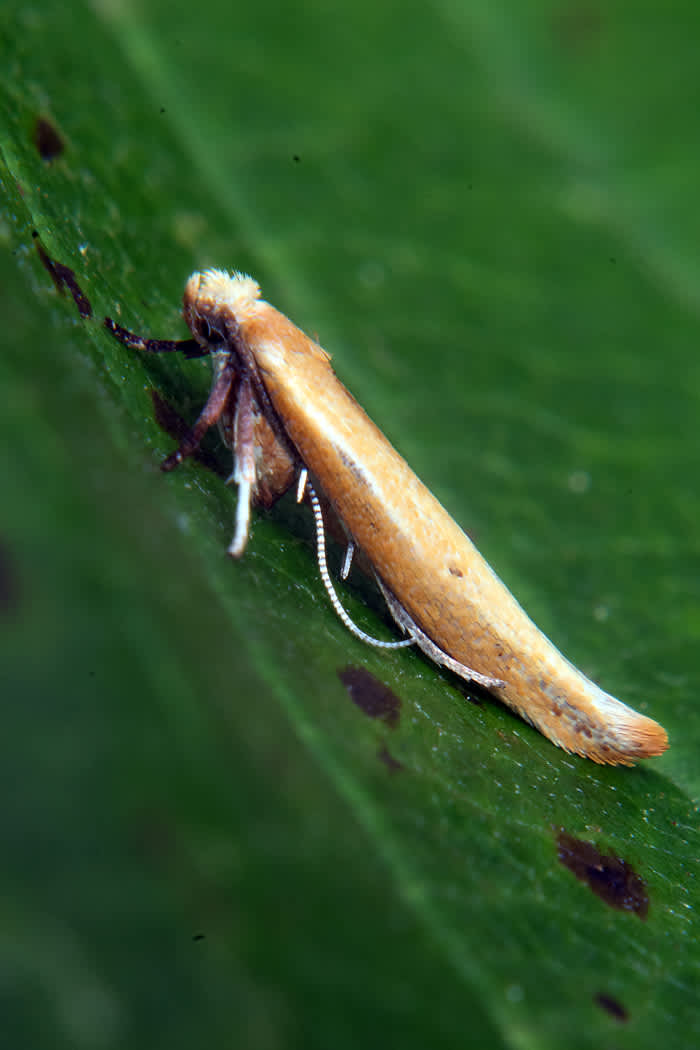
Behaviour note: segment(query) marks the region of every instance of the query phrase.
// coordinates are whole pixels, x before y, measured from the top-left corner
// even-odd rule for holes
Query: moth
[[[245,551],[252,503],[271,504],[298,480],[298,499],[307,494],[315,515],[320,573],[335,608],[347,626],[368,643],[390,648],[414,644],[437,664],[490,691],[561,748],[600,763],[630,765],[637,759],[661,755],[669,744],[662,726],[612,697],[578,671],[538,629],[463,532],[336,377],[328,353],[261,297],[257,282],[244,274],[213,269],[191,275],[184,291],[184,317],[192,337],[181,341],[144,339],[106,318],[106,328],[127,347],[146,352],[182,352],[189,357],[210,356],[214,368],[210,395],[194,426],[162,466],[170,471],[196,450],[206,431],[216,422],[235,456],[232,480],[238,487],[235,534],[228,551],[237,558]],[[323,515],[315,486],[319,486],[347,533],[348,550],[342,575],[347,575],[354,550],[362,550],[403,638],[390,643],[373,638],[354,625],[338,599],[326,565]]]

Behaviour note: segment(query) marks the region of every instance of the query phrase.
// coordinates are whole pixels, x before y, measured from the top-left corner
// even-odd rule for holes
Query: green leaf
[[[0,645],[5,721],[1,959],[5,970],[3,1029],[9,1045],[41,1047],[565,1047],[689,1047],[700,1036],[697,862],[700,631],[697,466],[699,273],[697,7],[674,2],[663,18],[627,6],[461,4],[188,6],[119,3],[22,5],[9,0],[0,17],[2,259]],[[460,684],[413,652],[380,653],[362,646],[335,618],[317,575],[308,516],[289,500],[256,517],[250,549],[237,565],[225,558],[235,499],[223,482],[228,457],[213,436],[205,460],[163,477],[156,467],[174,443],[156,424],[151,390],[191,421],[208,390],[206,364],[141,357],[112,341],[100,323],[106,314],[147,335],[185,336],[178,305],[187,274],[210,264],[253,272],[267,297],[332,351],[337,373],[478,545],[541,627],[583,671],[669,729],[670,752],[633,770],[600,768],[562,752],[494,701],[467,702]],[[557,859],[560,829],[634,868],[646,885],[649,917],[611,907]],[[371,673],[398,697],[398,719],[371,718],[352,700],[339,675],[350,667]],[[389,633],[379,598],[359,579],[339,587],[352,616],[371,633]],[[38,249],[73,272],[94,313],[86,321],[43,266]]]

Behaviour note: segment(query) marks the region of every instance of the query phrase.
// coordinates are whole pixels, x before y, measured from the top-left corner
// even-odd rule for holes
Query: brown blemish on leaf
[[[34,230],[32,235],[34,239],[41,262],[51,277],[59,293],[63,295],[66,288],[70,292],[82,319],[89,319],[92,315],[92,307],[89,299],[82,290],[77,281],[73,270],[69,267],[52,259],[41,244],[38,233]]]
[[[594,998],[594,1002],[616,1020],[620,1022],[625,1022],[630,1018],[627,1010],[618,1000],[613,997],[603,993],[598,993]]]
[[[634,912],[641,919],[647,919],[649,900],[644,880],[638,875],[627,861],[613,855],[602,855],[593,843],[576,838],[560,828],[557,839],[557,853],[559,861],[584,883],[602,900],[612,908]]]
[[[43,160],[49,163],[62,154],[65,148],[63,139],[54,125],[48,118],[41,116],[35,122],[33,139],[38,152]]]
[[[382,719],[391,728],[396,728],[399,722],[401,705],[401,700],[384,684],[363,668],[348,667],[338,671],[338,676],[348,692],[353,703],[357,706],[367,715],[372,718]]]
[[[552,19],[552,26],[555,37],[563,47],[578,53],[589,53],[602,37],[604,26],[603,14],[596,3],[591,0],[572,0],[567,4],[563,5]]]
[[[391,773],[398,772],[404,768],[403,763],[392,756],[387,747],[384,743],[378,751],[378,757],[387,767]]]
[[[9,616],[18,610],[20,599],[20,592],[18,576],[8,548],[4,543],[0,541],[0,615]]]

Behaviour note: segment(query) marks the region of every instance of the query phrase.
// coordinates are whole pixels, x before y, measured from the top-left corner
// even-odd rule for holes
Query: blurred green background
[[[5,2],[0,15],[0,309],[0,679],[4,718],[0,964],[3,1041],[35,1048],[548,1047],[691,1047],[700,1039],[698,897],[700,551],[697,542],[700,276],[698,6],[543,2],[292,4],[40,3]],[[238,565],[225,559],[235,498],[220,479],[229,462],[214,434],[206,447],[218,470],[193,462],[166,478],[156,468],[174,442],[155,423],[151,389],[191,421],[208,389],[207,363],[142,358],[111,341],[100,325],[105,314],[155,337],[184,336],[179,303],[187,274],[209,264],[253,272],[267,297],[332,352],[337,373],[469,534],[539,624],[586,674],[668,727],[671,751],[633,770],[603,769],[565,754],[492,700],[471,703],[459,683],[410,651],[385,654],[362,646],[335,619],[317,575],[307,515],[287,503],[256,517],[250,549]],[[612,909],[556,860],[560,828],[629,863],[647,884],[649,917]],[[400,698],[398,725],[370,718],[352,702],[338,675],[348,667],[366,669]],[[383,607],[359,576],[340,588],[350,612],[367,631],[387,633]],[[94,313],[82,321],[70,296],[58,295],[35,243],[75,273]]]

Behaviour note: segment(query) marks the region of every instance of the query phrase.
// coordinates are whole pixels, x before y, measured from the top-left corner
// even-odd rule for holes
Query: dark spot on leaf
[[[599,993],[593,998],[597,1005],[618,1021],[625,1022],[630,1018],[627,1010],[618,1000],[613,997],[603,993]]]
[[[51,277],[59,293],[63,295],[66,287],[72,296],[82,320],[92,317],[92,307],[90,301],[80,287],[71,268],[59,262],[52,260],[40,242],[37,231],[33,231],[32,237],[34,238],[40,260]]]
[[[154,417],[158,425],[172,438],[178,443],[190,432],[190,428],[186,422],[177,412],[168,401],[161,396],[156,389],[151,389],[150,394],[154,412]],[[204,467],[222,477],[226,476],[226,471],[221,469],[215,456],[208,452],[200,446],[193,452],[192,457]]]
[[[562,45],[572,51],[583,52],[591,48],[601,36],[604,24],[602,15],[596,3],[591,0],[572,0],[567,4],[560,7],[552,22],[554,33]]]
[[[557,852],[559,861],[584,883],[602,900],[611,907],[636,913],[640,919],[647,919],[649,900],[644,881],[625,860],[615,856],[601,854],[593,843],[578,839],[560,828],[557,839]]]
[[[299,163],[301,159],[299,155],[298,154],[294,154],[293,156],[293,160],[295,163]]]
[[[53,124],[46,117],[38,117],[34,127],[34,143],[42,159],[47,162],[50,162],[61,154],[64,150],[64,143],[61,136]]]
[[[348,667],[338,671],[338,676],[348,692],[352,701],[367,715],[372,718],[382,719],[391,728],[396,728],[399,722],[401,701],[391,690],[369,672],[362,668]]]
[[[192,940],[195,941],[201,941],[205,939],[205,935],[202,933],[198,933],[194,935],[193,934]]]
[[[18,577],[9,549],[4,543],[0,541],[0,615],[8,616],[17,611],[20,600],[20,590]]]
[[[387,767],[391,773],[399,771],[404,768],[403,763],[392,756],[385,744],[383,744],[378,753],[379,758]]]
[[[164,817],[155,811],[145,811],[134,816],[130,833],[130,845],[136,855],[162,867],[170,866],[179,858],[181,851],[174,826]]]

